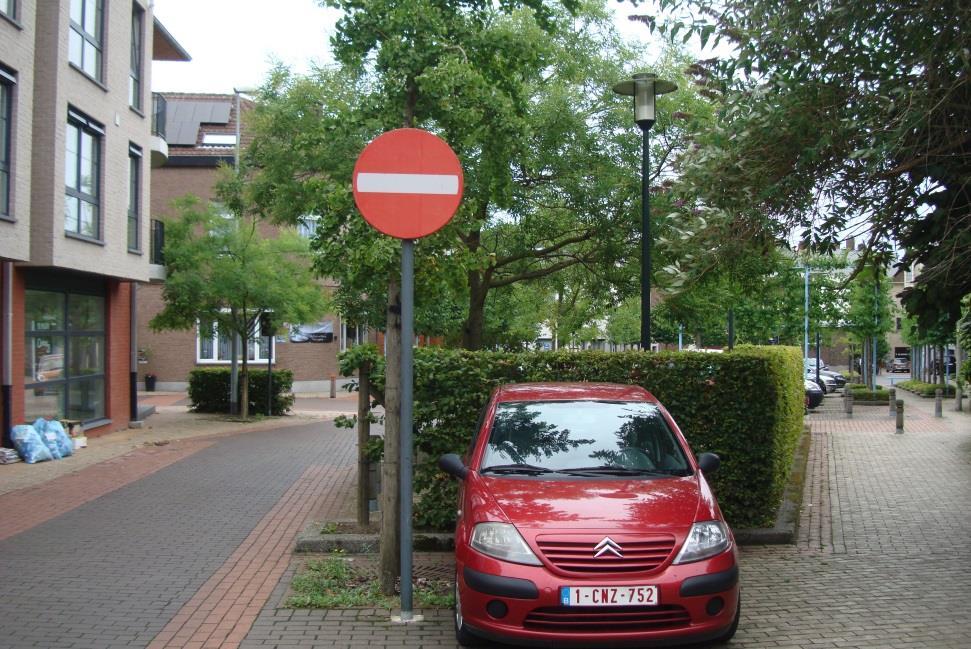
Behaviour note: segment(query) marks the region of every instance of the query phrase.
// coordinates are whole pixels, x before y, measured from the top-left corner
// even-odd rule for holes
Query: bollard
[[[846,418],[852,418],[853,412],[853,397],[852,393],[846,394],[845,404],[845,408]]]
[[[336,382],[337,378],[335,374],[330,374],[330,398],[336,398]]]
[[[963,412],[963,386],[959,386],[956,390],[955,399],[955,406],[954,410],[957,412]]]
[[[896,433],[901,434],[904,432],[904,404],[902,400],[896,400]]]
[[[939,418],[942,417],[942,405],[943,393],[942,389],[938,388],[935,391],[935,417]]]
[[[892,387],[888,389],[889,395],[889,413],[892,418],[896,413],[896,389]]]

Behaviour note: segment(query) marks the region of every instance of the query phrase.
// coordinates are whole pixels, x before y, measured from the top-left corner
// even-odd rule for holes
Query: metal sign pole
[[[401,571],[400,584],[401,622],[414,622],[412,596],[412,489],[413,361],[414,275],[414,241],[405,238],[402,242],[401,279],[401,385],[400,428],[400,496],[401,508],[400,535]]]

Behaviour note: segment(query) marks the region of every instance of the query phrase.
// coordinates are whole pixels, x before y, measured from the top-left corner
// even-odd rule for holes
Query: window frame
[[[18,22],[18,0],[9,0],[9,11],[4,11],[1,5],[0,8],[0,16],[3,16],[10,20],[14,22]]]
[[[129,78],[129,106],[140,113],[143,109],[143,91],[144,41],[145,10],[136,2],[132,2],[132,26]]]
[[[68,47],[68,59],[71,65],[85,75],[103,84],[104,72],[104,0],[71,0],[71,5],[69,9],[69,40],[71,31],[75,33],[82,39],[81,61],[74,61],[72,57],[70,43]],[[89,8],[96,13],[96,34],[90,34],[83,25],[73,21],[73,10],[75,2],[81,4],[82,23],[85,22],[85,17]],[[95,74],[90,74],[85,68],[85,43],[90,44],[94,49],[96,57],[94,68]]]
[[[127,223],[127,240],[128,252],[141,254],[141,242],[142,182],[143,174],[142,170],[143,154],[141,147],[129,142],[129,167],[128,190]]]
[[[78,136],[75,162],[76,168],[75,187],[65,184],[65,196],[79,201],[77,230],[70,230],[67,226],[67,213],[65,212],[64,230],[66,235],[91,241],[102,241],[101,203],[103,171],[103,141],[105,134],[104,127],[70,107],[68,113],[68,127],[73,126],[78,129]],[[82,143],[85,135],[91,136],[93,143],[92,150],[97,158],[94,162],[95,179],[92,186],[97,193],[93,195],[81,190],[82,162]],[[91,235],[81,232],[82,223],[80,207],[84,202],[94,206],[95,234]],[[69,133],[65,136],[65,165],[67,165],[70,153],[67,149]],[[65,168],[65,180],[68,172]]]
[[[196,365],[228,365],[232,362],[231,358],[219,359],[219,337],[218,322],[212,321],[211,326],[211,334],[207,337],[211,342],[212,356],[202,357],[203,324],[200,320],[196,326]],[[271,358],[267,358],[262,352],[264,345],[260,342],[267,337],[258,335],[259,321],[253,324],[255,335],[250,337],[250,344],[255,345],[254,357],[247,360],[247,364],[266,364],[268,360],[275,366],[277,359],[275,347],[275,336],[270,336],[270,352]],[[239,362],[243,361],[242,350],[240,348]]]
[[[30,323],[25,321],[23,331],[26,355],[35,348],[32,340],[39,337],[61,338],[63,346],[61,368],[61,377],[49,380],[29,380],[24,376],[24,391],[42,392],[47,388],[61,388],[59,411],[57,415],[69,418],[71,413],[71,389],[73,385],[99,380],[101,385],[100,401],[102,412],[88,419],[82,420],[86,423],[104,420],[108,415],[107,403],[108,387],[107,381],[109,356],[107,347],[109,322],[108,317],[108,296],[103,292],[93,292],[81,291],[71,288],[59,289],[27,285],[26,291],[56,294],[60,300],[60,320],[56,329],[40,330],[32,330],[28,328]],[[73,341],[80,338],[99,338],[101,348],[100,371],[76,376],[72,376],[71,370],[74,348]],[[100,298],[102,302],[101,329],[75,329],[70,326],[71,300],[84,297]],[[54,413],[48,413],[44,416],[49,416]]]
[[[0,219],[14,221],[12,203],[13,175],[13,116],[17,78],[15,73],[0,64]]]

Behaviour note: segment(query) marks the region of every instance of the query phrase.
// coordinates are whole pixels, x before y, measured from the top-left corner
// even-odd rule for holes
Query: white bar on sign
[[[357,175],[357,191],[363,193],[435,194],[446,195],[454,195],[458,193],[459,179],[457,175],[417,174],[395,173],[368,173],[362,172]]]

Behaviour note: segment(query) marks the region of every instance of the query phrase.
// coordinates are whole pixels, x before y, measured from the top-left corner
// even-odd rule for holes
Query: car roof
[[[498,388],[496,400],[500,402],[523,401],[584,400],[629,401],[658,404],[658,400],[648,391],[640,386],[609,383],[587,382],[537,382],[527,383],[504,384]]]

